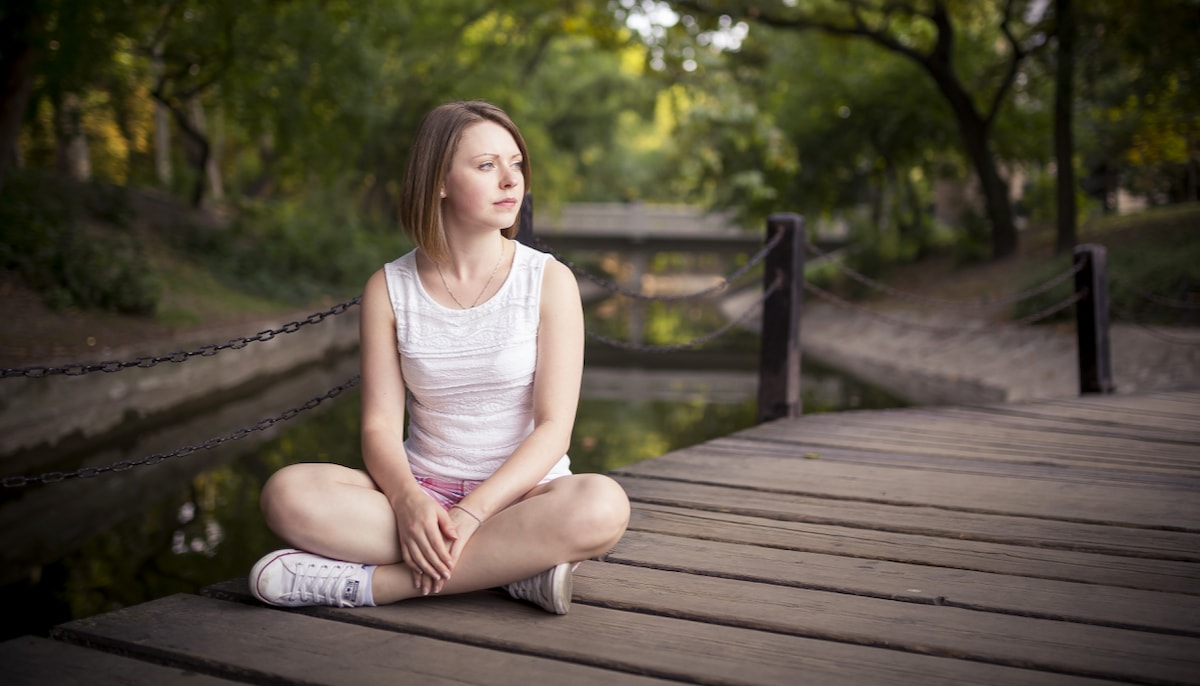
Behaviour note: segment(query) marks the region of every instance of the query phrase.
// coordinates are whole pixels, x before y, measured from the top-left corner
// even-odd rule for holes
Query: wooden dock
[[[251,603],[243,579],[62,625],[48,638],[24,637],[0,645],[5,684],[225,683],[385,684],[1065,684],[1088,683],[1200,684],[1200,391],[1072,398],[1015,405],[921,408],[824,414],[774,422],[616,471],[635,504],[630,532],[604,561],[586,561],[576,573],[574,606],[567,617],[553,616],[494,592],[408,602],[381,608],[278,610]]]

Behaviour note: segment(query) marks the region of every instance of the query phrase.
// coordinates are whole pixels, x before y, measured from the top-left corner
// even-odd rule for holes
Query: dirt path
[[[1024,266],[1016,259],[961,270],[944,260],[934,260],[900,270],[886,277],[885,284],[901,293],[847,306],[836,305],[806,293],[801,332],[803,353],[918,404],[991,403],[1079,395],[1079,380],[1076,334],[1073,322],[1018,327],[1005,323],[1005,318],[929,305],[905,294],[954,300],[999,298],[1019,290]],[[1111,361],[1116,393],[1200,387],[1200,327],[1150,327],[1114,320],[1110,329]],[[725,301],[726,314],[740,314],[758,295],[745,292]]]

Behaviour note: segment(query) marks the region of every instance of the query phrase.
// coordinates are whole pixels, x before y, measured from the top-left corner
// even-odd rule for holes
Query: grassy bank
[[[253,329],[254,322],[283,313],[314,311],[357,295],[372,271],[409,248],[397,228],[359,219],[346,196],[333,190],[282,203],[240,202],[217,211],[196,211],[161,193],[92,184],[75,184],[45,176],[23,175],[9,179],[0,195],[0,315],[12,324],[0,332],[0,362],[7,366],[38,363],[59,358],[95,358],[112,349],[145,346],[190,332],[245,323]]]
[[[1190,204],[1148,210],[1136,214],[1093,218],[1080,226],[1077,243],[1094,243],[1105,247],[1107,253],[1110,297],[1115,318],[1134,319],[1145,323],[1199,325],[1197,310],[1164,306],[1161,301],[1200,303],[1200,205]],[[1021,232],[1019,253],[1000,261],[966,261],[953,244],[917,261],[905,263],[873,254],[861,265],[852,253],[846,264],[897,290],[918,295],[957,301],[999,299],[1032,289],[1072,268],[1073,256],[1054,254],[1055,234],[1052,226],[1034,225]],[[890,308],[931,309],[935,306],[883,292],[852,279],[832,264],[808,273],[820,285],[849,298]],[[1067,299],[1074,290],[1070,279],[1055,288],[1007,308],[987,311],[994,319],[1011,320],[1030,316]],[[1069,307],[1046,321],[1061,321],[1074,316]]]
[[[1189,303],[1194,307],[1200,306],[1200,205],[1189,204],[1153,209],[1133,215],[1099,217],[1081,226],[1078,243],[1102,245],[1106,251],[1110,305],[1115,319],[1132,319],[1148,323],[1187,325],[1200,324],[1197,310],[1171,305]],[[1069,268],[1073,262],[1070,255],[1054,256],[1052,250],[1054,238],[1052,231],[1044,230],[1031,236],[1026,252],[1027,274],[1018,285],[1018,290],[1030,288]],[[1012,317],[1026,317],[1063,300],[1073,292],[1073,285],[1068,282],[1039,296],[1023,301],[1012,310]],[[1069,319],[1072,315],[1068,309],[1054,319]]]

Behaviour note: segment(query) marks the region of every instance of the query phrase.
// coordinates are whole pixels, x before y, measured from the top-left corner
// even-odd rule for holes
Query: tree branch
[[[855,24],[851,27],[802,15],[785,17],[753,8],[745,13],[744,18],[756,23],[777,28],[796,30],[816,30],[835,36],[865,38],[890,51],[897,53],[922,64],[926,63],[928,56],[903,44],[885,32],[869,27],[859,12],[860,6],[858,2],[853,2],[852,7]],[[672,0],[675,6],[710,16],[730,13],[707,7],[708,3],[701,0]],[[910,13],[917,16],[930,16],[923,15],[908,7]],[[895,5],[894,9],[900,9],[903,5]]]
[[[1028,54],[1012,32],[1011,21],[1015,0],[1007,0],[1000,28],[1006,39],[1012,52],[1005,75],[994,95],[984,119],[985,123],[990,127],[1014,82],[1020,62]]]

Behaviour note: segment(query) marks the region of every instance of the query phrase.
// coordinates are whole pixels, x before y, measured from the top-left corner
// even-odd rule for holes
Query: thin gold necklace
[[[471,309],[477,306],[480,300],[487,291],[497,272],[505,254],[505,247],[502,241],[499,257],[488,279],[483,288],[469,307],[465,306],[455,295],[449,287],[445,278],[439,262],[434,262],[445,289],[460,309]]]

